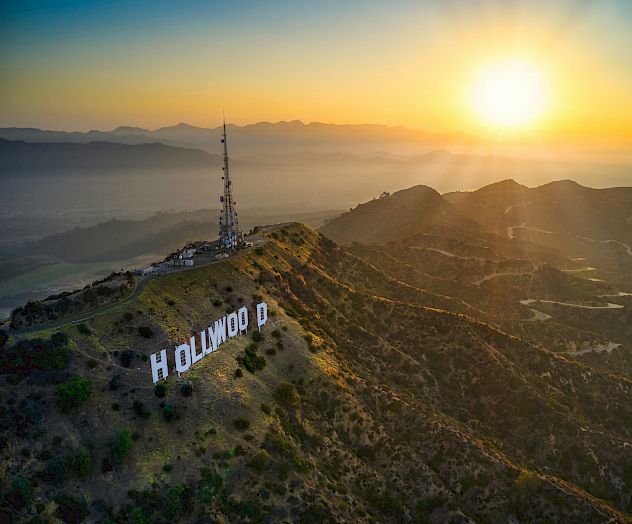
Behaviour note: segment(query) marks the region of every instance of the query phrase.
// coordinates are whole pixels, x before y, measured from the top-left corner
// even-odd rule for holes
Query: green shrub
[[[123,315],[123,319],[128,322],[132,320],[133,318],[133,313],[131,312],[125,312]]]
[[[260,406],[261,410],[267,415],[271,415],[272,411],[272,409],[268,404],[262,403]]]
[[[168,489],[164,497],[165,511],[165,515],[173,522],[177,521],[182,515],[186,506],[185,493],[185,488],[181,484],[177,484]]]
[[[265,338],[263,334],[260,331],[256,330],[252,332],[252,337],[253,341],[258,343],[263,342]]]
[[[216,495],[220,493],[223,487],[224,480],[222,476],[207,467],[202,467],[200,471],[202,480],[204,485],[199,494],[198,499],[201,503],[206,504],[210,503]]]
[[[238,418],[233,421],[233,423],[234,427],[240,431],[244,431],[248,429],[250,425],[249,421],[243,418]]]
[[[68,337],[62,333],[55,333],[47,340],[37,338],[33,339],[22,340],[0,352],[0,369],[2,373],[23,377],[39,371],[44,371],[67,368],[70,358],[70,351]]]
[[[297,458],[296,452],[289,440],[288,440],[283,436],[274,432],[268,432],[265,437],[261,447],[270,453],[276,455],[280,455],[296,462]]]
[[[148,326],[140,326],[139,325],[138,330],[139,335],[147,339],[152,337],[153,335],[153,330]]]
[[[270,460],[270,457],[266,450],[260,449],[253,456],[247,464],[247,466],[253,469],[258,472],[262,472],[267,466]]]
[[[277,386],[274,391],[274,395],[277,400],[281,403],[286,405],[290,405],[295,403],[299,400],[299,396],[294,385],[290,383],[282,383]]]
[[[470,475],[463,477],[460,481],[460,485],[461,493],[464,494],[477,484],[476,477],[472,475]]]
[[[32,501],[33,495],[31,483],[28,479],[20,476],[15,476],[12,481],[8,493],[6,494],[6,498],[10,505],[16,509],[20,509],[27,506]]]
[[[169,473],[173,470],[173,466],[170,464],[165,464],[162,469],[163,469],[164,472]]]
[[[160,382],[155,385],[154,389],[154,393],[156,397],[160,398],[164,398],[166,396],[167,388],[166,384],[164,382]]]
[[[191,381],[187,380],[181,384],[180,389],[183,396],[188,397],[192,395],[193,393],[193,385]]]
[[[165,404],[163,408],[163,415],[166,421],[169,422],[176,420],[177,420],[181,417],[180,416],[178,412],[174,406],[170,404]]]
[[[64,413],[68,413],[74,409],[77,408],[90,398],[92,391],[92,386],[90,381],[86,380],[76,374],[66,382],[57,386],[56,390],[57,400],[57,405]]]
[[[242,378],[243,376],[243,370],[242,372],[241,368],[237,368],[235,372],[235,378]]]
[[[130,512],[131,522],[134,524],[148,524],[148,520],[146,516],[145,511],[143,507],[137,506]]]
[[[64,458],[64,464],[67,471],[74,476],[82,478],[87,476],[92,470],[93,459],[90,451],[84,448],[75,448]]]
[[[57,454],[51,460],[47,462],[43,470],[39,474],[41,479],[47,482],[62,482],[68,479],[69,473],[66,467],[66,457],[61,455]]]
[[[128,368],[130,367],[132,361],[134,356],[134,352],[129,349],[127,349],[120,352],[120,361],[122,366]]]
[[[83,335],[90,335],[93,333],[92,332],[84,323],[80,323],[76,325],[76,327],[78,332]]]
[[[438,452],[435,452],[427,464],[433,471],[437,472],[440,468],[444,461],[444,458],[442,454]]]
[[[151,416],[151,412],[148,411],[144,405],[144,403],[137,399],[133,401],[133,408],[135,413],[139,416],[144,419],[148,418]]]
[[[112,458],[115,463],[120,464],[131,449],[132,445],[131,433],[129,429],[126,428],[116,433],[108,442]]]
[[[257,370],[261,370],[265,368],[266,362],[265,358],[258,356],[256,352],[258,347],[256,343],[252,343],[245,347],[245,357],[237,357],[237,361],[246,368],[249,372],[253,373]]]
[[[535,495],[542,483],[541,479],[534,473],[526,470],[522,470],[519,475],[514,482],[514,486],[518,489],[519,493],[527,497],[531,497]]]
[[[55,497],[55,501],[57,504],[57,508],[54,515],[66,523],[79,523],[85,520],[89,513],[86,502],[82,495],[76,494],[63,494]]]

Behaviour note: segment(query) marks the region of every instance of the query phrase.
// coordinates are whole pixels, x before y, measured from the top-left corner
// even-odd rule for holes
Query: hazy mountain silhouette
[[[107,170],[113,173],[122,169],[173,168],[208,168],[219,165],[219,157],[209,155],[199,150],[174,147],[155,142],[146,144],[130,145],[108,142],[92,142],[85,144],[65,142],[57,143],[29,143],[22,141],[11,141],[0,138],[0,174],[11,175],[15,172],[22,171],[38,172],[59,171]]]
[[[434,134],[401,126],[367,125],[344,125],[317,123],[305,124],[299,121],[273,123],[264,122],[243,126],[227,125],[232,154],[254,154],[274,151],[279,152],[312,150],[317,151],[331,151],[341,150],[363,152],[373,151],[396,145],[414,152],[441,147],[457,144],[476,144],[477,138],[458,134]],[[214,154],[221,134],[221,127],[209,128],[196,127],[183,123],[151,130],[131,126],[120,126],[111,131],[72,132],[41,130],[33,128],[0,128],[0,137],[12,140],[23,140],[31,142],[71,142],[86,143],[97,140],[133,144],[160,141],[168,145],[199,148]]]

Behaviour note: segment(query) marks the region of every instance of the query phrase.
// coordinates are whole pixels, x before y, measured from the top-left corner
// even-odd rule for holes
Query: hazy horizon
[[[421,129],[434,133],[462,133],[506,138],[516,135],[534,142],[570,140],[618,143],[632,139],[632,105],[627,95],[632,87],[632,67],[626,53],[632,43],[629,28],[632,12],[629,2],[618,0],[595,2],[579,0],[521,2],[489,0],[476,3],[454,0],[443,2],[351,2],[313,5],[305,2],[241,3],[237,5],[194,1],[177,6],[167,2],[56,2],[3,3],[0,9],[0,26],[4,32],[0,54],[5,80],[0,88],[0,125],[62,129],[115,128],[120,122],[153,129],[183,120],[197,126],[217,126],[224,107],[231,122],[244,126],[248,122],[294,120],[348,123],[378,122]],[[530,125],[515,130],[501,130],[480,118],[472,104],[472,93],[481,71],[509,57],[530,65],[542,76],[545,90],[542,115]]]

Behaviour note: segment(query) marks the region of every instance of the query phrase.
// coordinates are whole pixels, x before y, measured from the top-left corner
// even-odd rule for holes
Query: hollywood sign
[[[173,358],[178,376],[187,371],[192,366],[209,354],[217,350],[221,344],[227,340],[247,331],[249,323],[249,317],[248,308],[244,306],[238,310],[215,321],[213,325],[199,333],[199,347],[197,344],[195,335],[191,337],[189,343],[184,343],[174,348]],[[167,378],[169,374],[169,368],[167,358],[167,349],[150,355],[153,383]],[[257,328],[260,330],[267,321],[267,305],[264,301],[256,305]]]

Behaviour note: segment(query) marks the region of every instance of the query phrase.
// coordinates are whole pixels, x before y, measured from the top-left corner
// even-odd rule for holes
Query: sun
[[[537,68],[526,62],[515,60],[509,60],[491,65],[482,71],[474,85],[472,100],[474,111],[485,123],[498,127],[509,128],[530,125],[544,112],[547,101],[547,91],[543,75]]]

